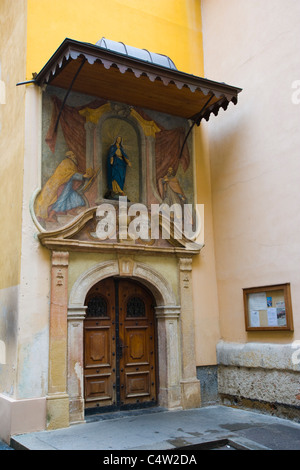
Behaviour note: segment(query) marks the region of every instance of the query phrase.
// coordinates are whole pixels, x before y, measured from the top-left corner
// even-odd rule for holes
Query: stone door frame
[[[159,405],[169,408],[178,408],[181,404],[180,396],[179,343],[179,331],[178,322],[181,308],[176,304],[175,296],[168,282],[152,268],[144,264],[134,262],[130,259],[120,259],[116,260],[100,263],[83,273],[74,284],[70,294],[68,311],[68,392],[70,403],[70,423],[84,421],[83,365],[83,323],[86,312],[85,299],[88,292],[93,285],[106,278],[114,276],[130,277],[130,279],[139,281],[147,287],[153,293],[156,303],[156,309],[158,344],[158,364],[159,378],[158,401]]]
[[[178,305],[175,294],[167,279],[151,266],[135,261],[132,257],[121,256],[117,259],[100,263],[88,269],[78,277],[72,288],[68,299],[67,289],[68,267],[68,252],[58,252],[52,251],[52,284],[50,310],[49,378],[47,402],[47,429],[55,429],[84,421],[84,367],[83,354],[84,332],[83,328],[86,311],[85,301],[87,293],[94,284],[106,278],[115,276],[128,277],[145,285],[152,293],[156,302],[155,315],[157,322],[158,392],[158,405],[168,409],[200,407],[200,383],[196,376],[191,271],[192,273],[192,258],[178,258],[179,297],[181,305]]]

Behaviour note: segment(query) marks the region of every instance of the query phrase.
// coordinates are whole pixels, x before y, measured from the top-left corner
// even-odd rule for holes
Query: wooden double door
[[[108,278],[95,285],[89,292],[86,299],[87,310],[84,325],[84,371],[85,405],[87,413],[118,409],[127,409],[151,406],[156,405],[156,356],[154,306],[153,297],[144,287],[133,281],[120,278]]]

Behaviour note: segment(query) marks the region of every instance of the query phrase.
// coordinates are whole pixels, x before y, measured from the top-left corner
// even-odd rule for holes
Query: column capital
[[[159,319],[165,319],[165,320],[175,319],[177,320],[179,318],[180,314],[181,307],[179,306],[157,306],[159,307],[155,307],[156,318]]]
[[[179,267],[180,271],[192,271],[192,258],[190,257],[183,257],[185,258],[180,257],[179,260]]]
[[[85,122],[84,126],[86,130],[94,130],[96,126],[97,125],[93,122],[89,120]]]
[[[69,263],[69,252],[65,251],[57,252],[59,251],[52,251],[52,256],[51,258],[52,262],[52,266],[63,266],[67,267]]]
[[[69,306],[68,309],[67,320],[70,321],[82,321],[85,319],[86,315],[87,306],[82,306],[78,307],[74,306]]]

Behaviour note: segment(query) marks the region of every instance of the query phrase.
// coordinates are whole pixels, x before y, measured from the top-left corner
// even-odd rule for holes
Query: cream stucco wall
[[[230,0],[202,0],[202,7],[205,61],[205,74],[214,80],[219,80],[243,88],[237,107],[230,106],[227,111],[203,126],[208,135],[211,164],[212,196],[221,337],[226,341],[241,342],[250,341],[288,343],[300,337],[300,273],[299,269],[300,255],[299,243],[300,227],[299,203],[300,169],[299,150],[300,146],[299,117],[300,105],[292,102],[293,84],[299,77],[300,60],[297,52],[300,39],[299,23],[300,15],[300,3],[296,0],[285,2],[280,0],[250,1]],[[290,282],[294,321],[294,333],[245,333],[242,288]]]
[[[69,295],[74,284],[80,276],[91,268],[106,261],[118,260],[118,254],[92,253],[81,253],[71,252],[69,256],[68,288]],[[177,264],[178,264],[176,257],[168,256],[158,256],[156,255],[152,256],[134,255],[132,258],[133,261],[139,263],[144,263],[151,267],[161,274],[164,279],[168,280],[170,286],[173,291],[178,304],[179,301]]]
[[[195,340],[196,362],[198,366],[213,365],[216,363],[216,345],[220,338],[219,320],[218,299],[217,284],[215,266],[214,234],[212,214],[211,183],[209,153],[207,135],[203,132],[201,124],[200,128],[195,129],[194,145],[195,145],[196,182],[197,190],[197,204],[204,204],[203,231],[204,246],[200,252],[200,254],[193,259],[193,283],[195,335]]]
[[[20,290],[19,302],[18,306],[19,310],[18,369],[18,378],[15,394],[17,398],[30,398],[44,396],[47,391],[48,375],[47,367],[48,361],[49,312],[50,292],[50,252],[42,247],[37,238],[37,230],[31,217],[30,206],[34,190],[40,186],[40,160],[41,156],[40,141],[41,109],[42,103],[41,90],[33,85],[27,86],[25,106],[26,112],[25,120],[26,124],[25,128],[24,157],[25,164],[24,171],[22,229],[22,244]]]

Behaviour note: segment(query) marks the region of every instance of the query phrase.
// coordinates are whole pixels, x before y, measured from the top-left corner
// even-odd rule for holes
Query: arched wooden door
[[[131,280],[116,278],[108,278],[95,285],[89,292],[86,299],[87,311],[84,323],[84,366],[85,402],[86,412],[91,412],[109,409],[126,409],[152,406],[156,404],[156,355],[154,309],[154,301],[152,295],[141,285]]]

